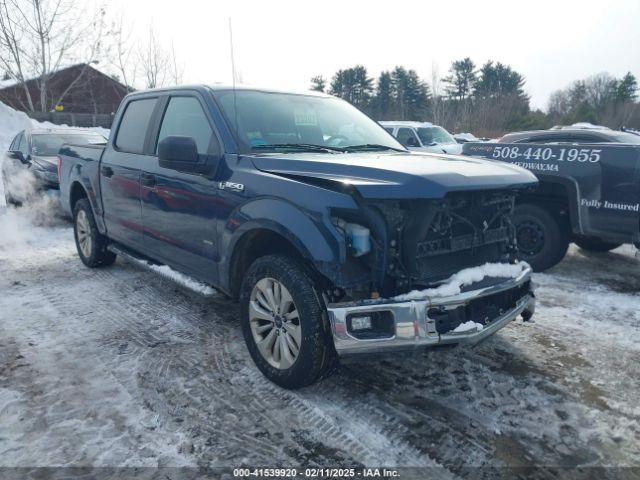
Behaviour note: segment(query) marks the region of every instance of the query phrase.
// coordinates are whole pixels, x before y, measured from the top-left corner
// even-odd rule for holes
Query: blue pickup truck
[[[198,86],[136,92],[125,97],[116,115],[107,146],[62,146],[59,157],[61,202],[72,216],[79,257],[88,268],[111,265],[118,255],[142,258],[181,271],[239,300],[242,329],[250,354],[258,367],[271,381],[289,389],[309,385],[331,370],[340,357],[410,350],[445,343],[476,343],[519,316],[529,320],[535,308],[528,265],[518,262],[514,229],[509,220],[517,193],[536,187],[535,176],[519,167],[477,159],[408,152],[384,129],[348,103],[328,95],[313,93],[298,94],[252,89]]]

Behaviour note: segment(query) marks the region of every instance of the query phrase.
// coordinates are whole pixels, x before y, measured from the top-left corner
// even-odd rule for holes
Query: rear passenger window
[[[213,135],[213,131],[205,114],[198,100],[192,97],[172,97],[168,105],[163,119],[158,138],[158,143],[168,136],[186,136],[194,138],[197,148],[199,154],[206,154]]]
[[[134,100],[128,104],[121,120],[115,143],[116,147],[120,150],[131,153],[143,153],[145,138],[150,119],[157,101],[156,97],[149,99]]]

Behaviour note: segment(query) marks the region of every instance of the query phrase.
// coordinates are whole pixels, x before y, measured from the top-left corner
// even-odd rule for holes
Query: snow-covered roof
[[[572,129],[593,130],[612,130],[608,127],[599,125],[595,125],[588,122],[578,122],[571,125],[565,126],[560,125],[552,127],[551,130],[567,130]]]

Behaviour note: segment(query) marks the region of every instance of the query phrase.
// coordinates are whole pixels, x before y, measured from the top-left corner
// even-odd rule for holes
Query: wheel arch
[[[531,203],[544,208],[553,214],[566,215],[569,226],[574,234],[578,234],[582,232],[582,228],[580,219],[579,200],[579,188],[575,181],[570,179],[554,177],[542,175],[538,175],[539,184],[535,191],[521,195],[516,202],[521,203]]]
[[[241,206],[231,214],[221,232],[219,248],[220,254],[219,280],[225,289],[234,296],[238,293],[239,280],[251,261],[256,258],[258,254],[285,253],[296,256],[312,266],[325,277],[330,278],[332,269],[338,263],[342,263],[346,256],[346,246],[336,230],[326,225],[327,218],[314,212],[307,212],[285,200],[273,198],[259,198]]]

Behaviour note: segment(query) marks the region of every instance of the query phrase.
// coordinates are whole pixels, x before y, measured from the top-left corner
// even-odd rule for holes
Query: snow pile
[[[479,331],[483,330],[484,326],[482,324],[474,322],[475,321],[468,321],[466,322],[461,324],[453,330],[453,333],[460,333],[464,332],[473,331],[471,330]]]
[[[4,153],[8,148],[15,135],[22,130],[33,126],[35,122],[30,119],[25,113],[17,111],[0,102],[0,152]]]
[[[461,289],[466,286],[479,282],[488,277],[499,278],[517,278],[529,265],[525,262],[520,262],[516,264],[496,263],[487,263],[481,266],[464,269],[453,275],[441,285],[435,288],[420,290],[414,290],[408,293],[394,297],[392,300],[401,301],[424,300],[428,298],[453,296],[461,293]]]

